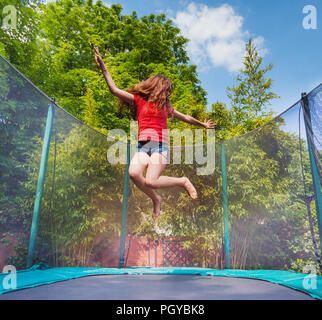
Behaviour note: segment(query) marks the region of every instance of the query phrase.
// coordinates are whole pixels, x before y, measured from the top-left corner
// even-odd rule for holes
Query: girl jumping
[[[155,189],[177,186],[184,187],[192,199],[197,199],[197,192],[190,180],[186,177],[175,178],[161,175],[165,168],[168,161],[167,118],[170,115],[174,118],[193,125],[197,125],[209,129],[215,128],[212,120],[201,122],[191,116],[183,114],[174,109],[169,100],[173,88],[170,80],[163,76],[159,75],[155,75],[125,91],[117,88],[110,75],[99,53],[98,47],[95,47],[95,60],[97,65],[102,71],[105,80],[111,93],[125,103],[132,105],[135,109],[139,127],[137,152],[133,157],[130,163],[129,170],[129,174],[132,180],[138,188],[148,195],[153,200],[153,218],[156,219],[160,214],[162,198],[156,193]],[[146,177],[143,176],[146,169]]]

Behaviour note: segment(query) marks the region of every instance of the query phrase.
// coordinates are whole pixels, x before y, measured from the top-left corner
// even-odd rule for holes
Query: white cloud
[[[206,51],[210,60],[215,67],[225,66],[230,72],[238,71],[240,69],[242,60],[245,50],[245,44],[243,40],[239,39],[234,39],[230,41],[225,39],[224,40],[212,41],[209,42],[206,48]]]
[[[171,18],[174,14],[174,11],[172,9],[168,8],[169,9],[161,9],[156,11],[157,14],[165,14],[165,15],[170,17],[171,15]]]
[[[250,33],[243,29],[243,17],[237,14],[231,6],[226,4],[216,8],[210,8],[206,5],[192,2],[182,11],[177,12],[172,19],[177,26],[181,29],[183,35],[190,40],[187,46],[187,49],[192,61],[202,67],[206,67],[210,63],[216,67],[224,67],[231,72],[238,71],[242,65],[242,61],[245,51],[245,45]],[[258,49],[261,55],[265,55],[268,51],[264,47],[264,39],[262,36],[254,38],[254,42]]]
[[[253,42],[256,47],[258,51],[261,56],[266,56],[264,55],[268,54],[268,49],[264,47],[264,41],[265,41],[263,37],[261,36],[259,36],[255,38],[254,37]]]

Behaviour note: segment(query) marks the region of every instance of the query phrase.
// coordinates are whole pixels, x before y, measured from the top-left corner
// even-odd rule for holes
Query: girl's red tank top
[[[136,105],[136,113],[139,127],[138,132],[138,141],[143,140],[149,140],[158,141],[164,143],[168,143],[167,134],[167,118],[169,113],[165,110],[161,111],[154,107],[154,104],[145,100],[140,96],[134,93],[134,97]],[[172,107],[171,114],[174,110]]]

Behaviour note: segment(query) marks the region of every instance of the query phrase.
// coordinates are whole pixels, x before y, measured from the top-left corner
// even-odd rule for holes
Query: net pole
[[[124,179],[123,193],[122,210],[121,230],[120,243],[119,261],[118,266],[120,268],[124,268],[125,264],[124,262],[125,260],[125,254],[126,232],[127,222],[128,208],[129,186],[130,179],[129,175],[130,153],[130,140],[128,140],[127,145],[127,150],[126,163]]]
[[[52,131],[54,114],[54,108],[53,104],[49,104],[43,142],[41,158],[37,184],[35,200],[34,205],[33,215],[31,229],[29,242],[29,246],[27,260],[27,268],[30,268],[32,265],[35,251],[35,247],[38,230],[38,225],[40,213],[44,184],[47,166],[48,158],[50,147],[50,143]]]
[[[226,164],[226,155],[224,141],[225,140],[221,139],[221,161],[222,183],[222,191],[223,207],[224,229],[224,249],[225,267],[226,269],[230,269],[230,245],[229,224],[228,199],[227,181]]]
[[[302,93],[302,101],[301,99],[303,109],[304,121],[306,132],[307,140],[309,155],[311,170],[312,177],[313,181],[314,191],[316,198],[316,212],[318,220],[319,237],[320,243],[320,249],[322,253],[322,199],[320,181],[317,167],[313,151],[312,140],[311,141],[312,131],[312,127],[310,111],[309,105],[308,98],[306,93]]]

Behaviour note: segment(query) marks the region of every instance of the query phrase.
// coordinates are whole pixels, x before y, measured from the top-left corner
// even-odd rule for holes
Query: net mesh
[[[322,126],[322,92],[321,85],[311,92],[308,98],[309,107],[310,113],[309,115],[311,120],[312,126],[312,131],[311,129],[309,137],[313,146],[314,155],[316,163],[318,168],[318,172],[320,180],[320,184],[322,184]]]
[[[32,157],[40,157],[41,151],[41,142],[43,137],[48,107],[48,100],[4,61],[0,58],[0,181],[0,245],[1,267],[8,264],[12,264],[20,268],[25,266],[26,260],[26,243],[28,243],[33,209],[33,201],[35,194],[33,189],[31,177],[38,175],[32,162]]]
[[[312,191],[312,182],[309,176],[310,161],[303,137],[299,141],[299,114],[301,106],[299,102],[289,110],[266,125],[244,136],[233,138],[226,142],[227,162],[228,191],[231,229],[231,264],[233,268],[248,269],[287,269],[294,268],[302,261],[314,260],[311,237],[307,216],[306,204],[302,197],[304,193],[299,145],[301,142],[303,153],[302,153],[307,185]]]
[[[173,177],[188,177],[198,191],[198,200],[191,200],[187,193],[180,187],[165,188],[157,191],[162,198],[161,209],[161,214],[155,221],[152,217],[153,205],[152,200],[147,200],[147,196],[131,183],[129,206],[129,221],[127,231],[127,266],[148,265],[156,267],[167,266],[192,266],[221,268],[223,264],[222,255],[222,225],[220,176],[219,167],[209,168],[212,174],[198,175],[196,170],[207,167],[200,160],[196,161],[195,155],[200,152],[213,160],[211,154],[213,153],[218,163],[219,145],[213,146],[209,143],[204,146],[203,150],[198,150],[198,146],[188,146],[184,148],[174,146],[170,147],[170,156],[169,163],[162,175]],[[181,165],[172,162],[178,162],[178,158],[174,161],[174,154],[181,154]],[[193,161],[186,161],[193,154]]]
[[[54,266],[100,266],[105,264],[116,268],[117,263],[119,243],[116,239],[120,233],[122,205],[122,183],[126,165],[111,165],[106,159],[107,150],[111,143],[107,141],[106,137],[78,121],[61,109],[56,106],[55,111],[55,119],[51,144],[41,212],[39,223],[39,232],[37,242],[36,261],[43,261]],[[39,164],[41,158],[36,158],[32,163]],[[35,180],[32,185],[37,185]]]
[[[120,256],[124,267],[141,266],[195,266],[221,269],[225,267],[222,191],[221,142],[210,142],[204,145],[171,146],[169,163],[162,175],[189,178],[198,191],[198,199],[193,201],[182,188],[176,187],[157,190],[162,197],[161,214],[155,221],[152,217],[152,201],[130,181],[128,195],[125,183],[126,163],[111,163],[106,156],[116,142],[82,123],[54,103],[54,118],[35,252],[33,263],[43,262],[52,266],[119,267]],[[297,270],[315,259],[310,226],[304,194],[304,176],[307,195],[314,193],[301,104],[298,103],[264,126],[244,135],[225,141],[228,189],[231,268],[248,269],[274,269]],[[0,265],[14,264],[19,270],[26,267],[30,233],[48,106],[53,102],[36,88],[4,60],[0,60]],[[309,101],[316,158],[321,159],[321,99],[322,85],[309,94]],[[314,199],[311,204],[313,230],[319,246],[318,220]],[[127,142],[119,142],[121,153],[126,156]],[[200,172],[210,163],[211,169],[206,175]],[[131,156],[136,152],[136,144],[130,144]],[[122,229],[122,215],[128,219]]]

